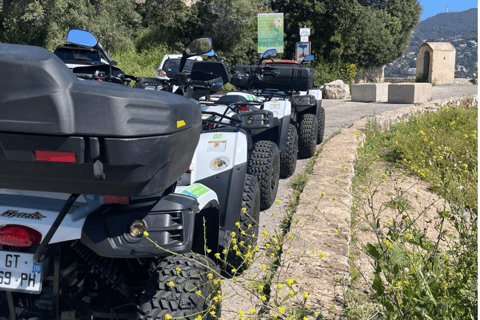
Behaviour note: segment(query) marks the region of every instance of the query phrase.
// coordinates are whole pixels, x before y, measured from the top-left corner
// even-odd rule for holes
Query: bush
[[[155,77],[156,73],[154,68],[159,65],[165,54],[169,54],[174,53],[169,48],[162,46],[151,47],[138,52],[133,45],[125,50],[113,55],[112,60],[116,61],[118,67],[128,74],[140,77]]]
[[[363,147],[359,147],[359,157],[355,165],[357,199],[365,199],[363,220],[367,222],[369,232],[375,240],[363,246],[364,252],[373,260],[374,272],[373,282],[369,284],[375,300],[381,307],[380,314],[386,319],[477,319],[478,296],[477,289],[478,275],[477,176],[478,172],[477,155],[477,107],[465,103],[459,107],[447,106],[434,113],[416,114],[407,122],[398,123],[392,126],[389,133],[380,132],[376,123],[369,123]],[[396,188],[390,200],[382,203],[378,210],[373,204],[379,191],[386,186],[386,179],[397,180],[392,174],[403,169],[425,180],[444,202],[437,210],[436,215],[427,219],[435,229],[432,235],[426,233],[425,223],[417,222],[434,203],[424,204],[425,210],[416,213],[406,196],[407,190],[416,187]],[[382,224],[380,214],[388,208],[398,219]],[[378,172],[377,162],[381,159],[386,167],[385,172]],[[365,280],[370,276],[364,275]]]
[[[332,63],[327,63],[319,62],[315,67],[315,76],[314,80],[315,82],[315,86],[320,86],[327,83],[337,80],[342,80],[346,83],[351,84],[357,74],[357,69],[355,64],[344,63],[340,62]]]

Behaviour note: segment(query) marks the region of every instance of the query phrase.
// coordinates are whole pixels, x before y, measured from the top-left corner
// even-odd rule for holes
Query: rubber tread
[[[192,320],[201,313],[204,319],[213,319],[209,313],[206,313],[213,303],[212,299],[220,288],[214,285],[214,281],[218,272],[217,268],[214,262],[207,257],[191,253],[187,253],[182,255],[175,255],[166,257],[160,260],[158,264],[153,267],[153,272],[142,299],[143,303],[140,304],[137,319],[140,320],[163,320],[165,315],[169,314],[172,318]],[[215,305],[216,316],[220,316],[220,305]],[[213,279],[208,279],[208,274],[213,274]],[[201,296],[195,293],[199,290],[201,291]],[[169,285],[170,281],[174,283],[174,287]],[[177,273],[176,268],[180,268],[181,271]]]
[[[260,189],[257,180],[253,175],[247,174],[245,180],[242,198],[242,209],[240,213],[239,229],[235,231],[236,244],[238,247],[237,251],[231,248],[235,245],[231,243],[227,258],[226,272],[231,276],[237,275],[250,266],[250,262],[241,257],[248,252],[248,247],[249,245],[253,247],[256,243],[259,229],[260,207]],[[232,268],[236,268],[237,272],[231,272]],[[236,254],[239,250],[242,256]],[[245,234],[240,233],[244,230]],[[243,210],[245,207],[245,213]]]
[[[265,210],[271,207],[275,200],[278,188],[280,172],[280,156],[278,146],[272,141],[263,140],[255,143],[254,148],[250,154],[247,170],[247,173],[254,175],[256,177],[260,187],[260,210]]]
[[[316,148],[317,135],[318,129],[318,122],[316,116],[312,114],[304,114],[301,118],[299,124],[298,144],[299,156],[301,158],[309,158],[313,156],[315,152]]]
[[[319,144],[322,142],[323,142],[324,137],[325,125],[325,110],[322,106],[321,108],[320,106],[319,111],[318,129],[317,134],[317,144]]]
[[[280,154],[280,178],[287,178],[293,175],[295,171],[297,158],[298,146],[298,136],[297,131],[294,125],[289,124],[288,130],[286,150],[287,152],[284,154]]]

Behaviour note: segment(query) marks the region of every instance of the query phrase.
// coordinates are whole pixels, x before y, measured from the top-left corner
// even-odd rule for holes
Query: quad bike
[[[322,142],[324,137],[325,123],[325,111],[322,106],[322,91],[318,88],[311,88],[304,91],[297,91],[289,90],[286,92],[290,98],[289,99],[292,103],[292,107],[297,114],[314,114],[317,118],[318,124],[317,139],[316,143],[318,144]],[[305,62],[313,61],[314,57],[313,55],[307,55],[301,62],[290,60],[274,60],[270,61],[266,60],[261,63],[267,66],[278,68],[288,67],[293,68],[301,68]],[[315,69],[307,68],[308,69],[313,73]]]
[[[295,171],[297,156],[297,132],[295,127],[290,124],[291,113],[291,106],[289,101],[260,101],[257,96],[247,92],[235,91],[227,93],[216,101],[201,101],[203,115],[209,117],[208,112],[214,112],[243,120],[242,128],[248,132],[249,144],[249,172],[257,177],[261,187],[261,210],[267,209],[274,203],[278,187],[278,179],[291,176]],[[262,80],[275,76],[275,70],[271,72],[264,68],[259,76]],[[265,53],[264,58],[268,58],[277,52]]]
[[[219,292],[216,264],[204,254],[206,246],[215,252],[224,239],[218,234],[229,232],[228,227],[220,228],[221,221],[240,221],[240,210],[229,211],[226,217],[220,215],[220,197],[211,188],[198,182],[177,188],[177,181],[189,169],[200,139],[202,127],[201,112],[197,103],[187,98],[156,90],[140,90],[105,82],[79,80],[56,55],[40,47],[0,43],[0,60],[2,95],[0,102],[0,264],[0,319],[18,320],[143,319],[162,319],[168,314],[174,318],[193,319],[199,315],[208,319],[213,308],[219,316],[220,306],[211,298]],[[236,174],[243,169],[237,165],[247,159],[236,149],[240,159],[231,157],[229,171],[234,179],[241,179]],[[244,177],[243,199],[234,200],[248,202],[255,184]],[[225,165],[217,161],[217,168]],[[80,43],[82,39],[71,40]]]
[[[225,123],[220,120],[203,119],[202,131],[189,168],[180,178],[177,183],[177,190],[188,190],[198,185],[206,187],[215,192],[219,205],[219,219],[216,223],[219,252],[227,249],[228,253],[225,262],[222,266],[225,274],[231,276],[247,268],[250,263],[241,257],[247,252],[249,245],[254,246],[258,234],[260,209],[260,188],[254,175],[248,174],[248,153],[247,134],[242,128],[243,122],[239,119],[229,118],[229,122]],[[164,90],[175,90],[175,93],[194,99],[217,92],[228,78],[228,71],[222,62],[195,60],[190,71],[182,70],[186,60],[198,55],[196,48],[211,48],[211,38],[200,38],[192,41],[183,52],[178,73],[173,78],[162,82]],[[234,237],[239,250],[232,250],[232,231],[236,233]],[[209,115],[222,119],[227,117],[213,112]],[[214,73],[205,72],[207,69],[216,72]]]
[[[111,60],[108,54],[102,45],[94,35],[88,31],[79,29],[70,29],[67,34],[67,44],[59,46],[55,49],[54,54],[62,60],[74,73],[79,78],[87,80],[91,80],[104,81],[121,84],[129,84],[135,77],[127,74],[116,66],[117,62]]]
[[[321,90],[312,90],[313,86],[313,69],[299,66],[292,67],[288,66],[273,66],[268,65],[262,66],[258,65],[240,65],[236,66],[232,79],[232,83],[239,88],[250,92],[258,97],[262,101],[270,101],[273,103],[284,102],[288,101],[290,105],[290,124],[296,127],[298,134],[298,149],[299,157],[304,158],[311,157],[315,152],[317,142],[323,140],[324,124],[324,110],[321,106]],[[276,72],[275,76],[266,78],[262,76],[265,72],[270,73]],[[261,62],[265,62],[263,53]],[[266,50],[267,53],[274,49]]]

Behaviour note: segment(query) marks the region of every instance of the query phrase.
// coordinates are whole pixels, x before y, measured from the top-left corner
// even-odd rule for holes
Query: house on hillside
[[[454,83],[455,67],[455,61],[456,49],[450,42],[424,42],[419,48],[417,52],[416,75],[417,79],[422,79],[428,82],[438,84],[449,84]]]

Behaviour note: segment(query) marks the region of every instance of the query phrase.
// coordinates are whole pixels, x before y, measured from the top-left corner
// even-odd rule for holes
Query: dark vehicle
[[[322,106],[322,95],[321,90],[314,88],[314,69],[305,67],[298,63],[287,60],[263,60],[264,66],[246,65],[240,65],[236,66],[232,82],[236,86],[245,90],[249,90],[263,100],[270,100],[276,98],[290,101],[291,105],[291,121],[298,131],[298,148],[299,156],[303,158],[311,157],[315,152],[317,144],[323,141],[325,122],[325,112]],[[277,76],[265,78],[261,76],[264,72],[272,73],[274,69],[277,73]],[[305,57],[302,62],[313,61],[313,55]]]
[[[219,204],[217,195],[208,187],[199,183],[177,188],[177,181],[189,168],[202,131],[201,111],[196,101],[163,91],[135,89],[108,82],[84,81],[76,77],[58,56],[40,47],[0,43],[0,61],[2,96],[0,100],[0,272],[0,316],[10,320],[119,319],[163,319],[168,313],[172,318],[192,319],[200,315],[208,319],[212,307],[220,314],[220,305],[212,300],[220,288],[214,281],[216,266],[204,253],[205,244],[216,253],[219,241]],[[83,31],[72,42],[82,42]],[[240,209],[232,219],[239,219]]]

